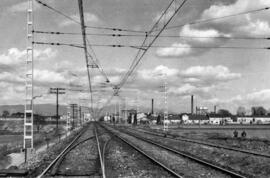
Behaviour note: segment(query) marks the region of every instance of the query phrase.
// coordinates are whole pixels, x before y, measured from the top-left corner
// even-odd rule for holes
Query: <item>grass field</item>
[[[186,134],[193,135],[207,135],[216,134],[225,136],[232,137],[233,135],[234,130],[238,130],[239,136],[244,129],[247,134],[247,138],[254,138],[265,139],[270,140],[270,126],[268,125],[230,125],[222,126],[202,125],[201,126],[195,125],[185,125],[187,126],[183,126],[177,127],[179,126],[173,126],[168,129],[174,132],[177,132],[182,135],[188,135]],[[159,129],[163,129],[163,126],[151,126],[152,128]]]
[[[0,169],[4,169],[6,165],[9,165],[10,159],[8,155],[11,153],[18,153],[23,147],[23,133],[21,128],[23,123],[17,121],[13,121],[3,122],[3,120],[0,124]],[[40,129],[40,133],[37,133],[37,131],[35,131],[34,136],[34,148],[38,148],[43,145],[46,144],[46,137],[49,138],[49,142],[50,142],[56,138],[58,138],[58,135],[56,134],[55,125],[45,125]],[[60,124],[59,129],[61,134],[65,134],[65,128],[61,125]]]
[[[23,142],[23,135],[0,135],[0,145],[12,143],[17,143],[22,144]]]

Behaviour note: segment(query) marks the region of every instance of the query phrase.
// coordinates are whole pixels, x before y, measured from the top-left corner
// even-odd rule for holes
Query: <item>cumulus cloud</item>
[[[185,78],[184,81],[190,83],[204,84],[208,84],[220,82],[226,82],[231,80],[238,79],[242,76],[241,75],[240,73],[232,73],[227,67],[220,65],[216,66],[194,66],[182,71],[180,75]]]
[[[246,98],[250,103],[254,103],[259,104],[264,103],[270,101],[270,89],[263,89],[265,90],[258,91],[251,93],[247,94]]]
[[[171,47],[160,48],[156,51],[156,55],[159,57],[178,57],[190,54],[192,50],[191,51],[191,46],[189,44],[175,43],[170,46]]]
[[[16,64],[22,62],[22,57],[25,56],[26,52],[25,50],[20,51],[19,49],[15,48],[10,48],[7,53],[3,54],[0,55],[0,65],[5,64],[3,65],[7,65]]]
[[[19,76],[11,72],[4,72],[6,71],[0,73],[0,81],[10,83],[23,83],[25,81],[24,78],[25,77]]]
[[[0,65],[14,65],[19,64],[25,62],[26,52],[26,50],[20,50],[17,48],[10,48],[6,53],[0,54]],[[56,50],[52,50],[51,48],[48,48],[44,49],[35,49],[34,52],[34,56],[36,59],[37,60],[44,60],[50,58],[52,58],[56,56],[57,52]]]
[[[211,97],[211,91],[216,87],[214,86],[209,86],[199,87],[189,84],[184,84],[183,86],[179,87],[172,87],[168,89],[168,93],[171,94],[179,96],[188,96],[192,94],[195,95],[200,96],[202,98],[207,98]]]
[[[144,79],[159,79],[163,77],[165,74],[168,77],[176,77],[178,75],[179,71],[178,69],[170,68],[166,66],[162,65],[158,65],[160,66],[157,66],[153,69],[146,69],[138,71],[139,76]]]
[[[35,49],[34,52],[34,58],[36,58],[38,60],[45,60],[50,59],[56,57],[57,53],[57,50],[50,48],[47,48],[43,49]]]
[[[259,19],[256,19],[260,16],[252,16],[251,18],[250,14],[246,14],[246,15],[237,16],[232,20],[228,20],[228,18],[226,18],[219,20],[211,22],[210,25],[213,24],[217,23],[220,25],[227,25],[223,27],[226,29],[226,28],[235,33],[235,34],[239,34],[244,35],[240,32],[245,32],[246,34],[261,35],[269,34],[270,31],[268,19],[270,19],[266,17],[264,21],[263,18]],[[237,1],[231,4],[223,4],[221,3],[212,5],[202,13],[201,18],[202,19],[206,19],[217,18],[227,16],[234,14],[262,8],[269,6],[270,6],[270,2],[261,0],[257,1],[245,0],[237,0]]]
[[[222,33],[215,29],[195,29],[190,27],[190,25],[185,25],[180,32],[180,36],[186,36],[195,37],[194,39],[199,41],[202,42],[206,42],[213,41],[213,38],[199,38],[202,37],[228,37],[231,35]]]
[[[237,0],[236,2],[232,4],[226,5],[219,3],[221,4],[215,4],[211,6],[203,12],[202,17],[202,19],[218,18],[220,17],[227,16],[233,14],[234,14],[237,12],[242,12],[246,10],[249,6],[251,1],[249,0]]]
[[[246,25],[242,26],[241,25],[238,29],[241,31],[245,31],[243,32],[249,33],[253,35],[268,35],[270,32],[270,26],[268,22],[261,20],[257,19],[259,20],[253,20],[249,17],[251,16],[247,16],[248,22]]]
[[[39,82],[40,83],[66,83],[68,82],[64,75],[63,74],[52,71],[46,70],[35,69],[34,72],[34,77],[35,81]]]
[[[208,103],[223,106],[221,107],[226,107],[231,109],[235,109],[239,106],[244,106],[248,108],[252,107],[253,106],[260,106],[269,107],[270,105],[269,100],[270,102],[270,89],[264,89],[262,90],[261,90],[245,94],[241,95],[237,95],[230,98],[223,99],[219,98],[215,98],[207,99],[206,98],[205,103]]]
[[[84,12],[84,16],[85,24],[92,22],[90,23],[96,23],[100,21],[100,19],[94,14],[86,12],[85,14]],[[64,26],[63,27],[72,25],[76,24],[75,22],[68,19],[63,20],[60,24],[60,26]],[[70,17],[77,21],[80,22],[80,19],[79,14],[74,14],[76,15],[73,15]]]

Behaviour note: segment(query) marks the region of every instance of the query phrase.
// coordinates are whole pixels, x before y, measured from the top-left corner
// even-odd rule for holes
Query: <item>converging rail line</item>
[[[160,167],[166,171],[171,175],[174,177],[181,178],[183,178],[183,176],[177,173],[170,168],[168,167],[164,164],[154,158],[141,149],[137,146],[133,144],[129,141],[120,136],[109,129],[103,126],[103,125],[99,125],[111,134],[119,139],[134,149],[140,153],[152,162]]]
[[[94,135],[86,137],[81,140],[78,140],[83,137],[86,131],[90,129],[90,126],[87,127],[82,130],[70,143],[47,167],[39,176],[36,177],[40,178],[45,177],[50,176],[48,177],[61,176],[81,176],[79,177],[90,176],[88,171],[90,171],[91,175],[94,174],[100,174],[100,169],[101,167],[102,177],[105,178],[104,167],[101,155],[98,136],[96,130],[94,123],[93,125],[94,129],[93,131]],[[81,175],[76,174],[76,175],[68,173],[61,173],[60,174],[59,169],[67,155],[71,153],[71,151],[80,146],[88,141],[92,141],[90,140],[95,140],[97,145],[98,155],[98,159],[100,160],[99,164],[101,165],[95,167],[94,170],[90,170],[86,170],[87,173],[82,172],[78,173]]]
[[[143,138],[143,137],[130,132],[125,130],[125,131],[118,129],[115,126],[114,128],[110,127],[110,130],[113,129],[126,134],[133,137],[145,142],[153,145],[175,154],[180,156],[185,157],[200,164],[211,168],[232,177],[244,178],[247,177],[238,173],[219,166],[203,160],[199,158],[189,155],[181,151],[169,147],[155,142],[149,139]],[[107,125],[106,127],[108,127]],[[119,135],[118,137],[120,137]]]
[[[159,133],[143,129],[138,129],[130,128],[130,130],[138,131],[146,133],[152,135],[169,139],[176,141],[180,141],[192,143],[208,146],[222,149],[239,152],[248,154],[256,156],[258,156],[266,158],[270,158],[270,155],[254,151],[244,149],[236,148],[231,147],[219,144],[216,144],[208,142],[196,140],[194,139],[182,138],[177,135],[172,134],[168,133]]]

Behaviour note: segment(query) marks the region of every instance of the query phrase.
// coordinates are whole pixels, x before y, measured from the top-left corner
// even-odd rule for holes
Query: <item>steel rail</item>
[[[86,130],[86,128],[82,130],[81,131],[73,140],[72,140],[68,146],[64,148],[64,149],[47,167],[41,174],[36,177],[38,178],[42,178],[55,164],[62,156],[75,142],[76,141],[77,141]]]
[[[199,144],[207,146],[209,146],[224,149],[232,151],[241,152],[247,154],[249,154],[266,158],[270,158],[270,156],[269,154],[265,154],[254,151],[236,148],[229,147],[224,145],[216,144],[208,142],[200,141],[192,139],[184,138],[179,138],[179,136],[171,134],[166,133],[162,133],[162,135],[161,135],[158,133],[153,132],[149,131],[146,131],[142,129],[139,129],[145,133],[147,133],[161,137],[164,137],[166,134],[166,137],[167,139],[176,140],[187,142]],[[171,136],[173,138],[171,138],[167,136]],[[134,130],[136,129],[131,129]]]
[[[107,145],[108,145],[111,140],[112,142],[112,138],[114,137],[112,137],[104,143],[102,151],[102,157],[104,169],[104,174],[106,178],[106,174],[105,167],[106,169],[105,160],[105,156]],[[98,134],[101,135],[103,134],[106,133],[108,132],[103,132],[102,134]]]
[[[106,127],[102,125],[99,125],[106,130],[114,136],[118,138],[125,143],[143,155],[153,162],[155,164],[160,166],[161,167],[173,176],[175,177],[182,178],[184,177],[180,175],[164,164],[147,154],[146,152],[136,146],[126,139],[125,139],[119,135],[118,135]]]
[[[79,142],[73,145],[70,145],[72,146],[68,148],[58,159],[51,167],[47,172],[51,169],[52,169],[52,173],[51,171],[50,175],[55,176],[56,174],[58,175],[57,173],[58,169],[66,155],[75,148],[80,145],[87,141],[95,138],[95,136],[92,136]],[[103,133],[101,134],[99,134],[99,136],[105,134]],[[68,176],[67,174],[66,176]]]
[[[156,146],[160,148],[162,148],[173,153],[177,154],[190,159],[201,164],[212,168],[228,175],[239,178],[246,178],[246,176],[240,174],[230,170],[224,168],[219,166],[203,160],[194,156],[187,154],[183,152],[158,143],[153,141],[149,139],[144,138],[133,133],[128,132],[130,131],[125,131],[121,130],[120,132],[121,132],[134,137],[138,139],[146,142]],[[115,129],[119,131],[119,129],[113,128]]]
[[[101,152],[100,142],[99,141],[97,131],[95,126],[94,131],[94,132],[97,144],[98,151],[100,160],[100,164],[102,172],[102,177],[105,178],[106,178],[105,169],[103,159]]]
[[[73,145],[65,152],[63,154],[54,165],[54,167],[53,167],[51,175],[56,175],[57,172],[59,167],[61,164],[66,155],[75,148],[85,142],[94,138],[94,136],[92,136],[88,138],[75,144],[76,145]]]

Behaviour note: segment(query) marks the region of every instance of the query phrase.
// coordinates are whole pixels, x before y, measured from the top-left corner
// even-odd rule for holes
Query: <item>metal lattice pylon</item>
[[[67,113],[66,122],[66,126],[67,132],[71,129],[71,125],[70,121],[71,117],[71,110],[70,106],[71,100],[70,102],[71,98],[70,100],[71,91],[70,93],[71,89],[71,81],[69,81],[69,85],[68,89],[66,93],[67,105]]]
[[[24,124],[24,149],[28,152],[33,149],[34,144],[33,143],[33,62],[34,58],[33,51],[33,22],[33,0],[28,0],[27,21],[27,50],[26,66],[25,87],[25,103]]]
[[[167,88],[167,76],[168,75],[164,74],[164,131],[168,130],[168,103]]]

